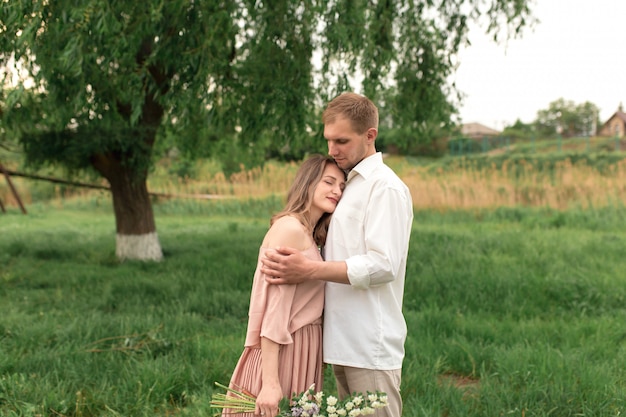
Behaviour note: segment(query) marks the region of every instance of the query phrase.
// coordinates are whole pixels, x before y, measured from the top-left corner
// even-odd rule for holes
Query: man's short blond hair
[[[345,92],[331,100],[324,111],[322,117],[323,124],[333,123],[339,118],[347,118],[351,123],[353,128],[357,133],[361,134],[365,133],[368,129],[373,128],[378,129],[379,116],[377,107],[369,98],[352,92]]]

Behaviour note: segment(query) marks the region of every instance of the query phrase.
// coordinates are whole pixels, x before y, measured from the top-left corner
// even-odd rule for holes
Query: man
[[[413,216],[412,200],[408,189],[392,170],[383,163],[382,154],[376,151],[375,142],[378,132],[378,109],[368,98],[354,93],[344,93],[332,100],[323,113],[324,133],[330,154],[341,168],[348,172],[346,189],[332,218],[324,251],[325,262],[310,261],[293,248],[276,248],[276,252],[267,253],[262,269],[267,281],[273,284],[291,284],[313,279],[326,281],[323,345],[324,362],[332,364],[340,398],[355,392],[379,391],[387,392],[390,406],[377,410],[377,416],[401,417],[402,403],[400,393],[401,371],[407,330],[402,310],[402,305],[408,248]]]

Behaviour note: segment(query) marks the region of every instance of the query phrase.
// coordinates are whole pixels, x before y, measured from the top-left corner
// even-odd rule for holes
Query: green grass
[[[278,199],[248,202],[160,203],[155,208],[158,231],[166,259],[162,263],[116,262],[114,220],[107,203],[79,202],[57,207],[32,205],[26,217],[15,210],[0,215],[0,416],[208,416],[214,381],[227,382],[240,354],[244,337],[251,279],[260,242]],[[416,213],[411,243],[405,298],[405,313],[409,329],[402,385],[405,416],[617,416],[626,412],[626,256],[626,208],[618,207],[604,209],[559,211],[526,208]],[[335,390],[328,369],[326,390]],[[462,377],[471,384],[455,386]]]

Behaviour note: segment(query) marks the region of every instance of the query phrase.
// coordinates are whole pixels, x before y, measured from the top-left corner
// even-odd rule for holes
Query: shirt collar
[[[347,180],[348,182],[357,174],[361,176],[365,179],[373,172],[376,167],[382,163],[382,152],[376,152],[376,153],[364,159],[355,166],[348,174]]]

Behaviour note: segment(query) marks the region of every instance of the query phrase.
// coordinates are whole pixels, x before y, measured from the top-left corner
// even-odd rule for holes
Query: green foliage
[[[385,130],[379,133],[376,143],[377,148],[383,152],[396,153],[408,156],[415,156],[438,157],[443,156],[446,152],[446,136],[448,131],[440,126],[433,124],[424,124],[414,128],[398,128]]]
[[[205,88],[209,75],[217,72],[230,53],[234,27],[229,15],[233,11],[212,2],[192,3],[181,1],[130,3],[113,3],[94,0],[79,2],[13,2],[5,4],[0,17],[5,29],[0,46],[4,64],[11,57],[20,65],[14,69],[21,72],[23,85],[34,84],[32,89],[17,88],[7,98],[2,124],[20,137],[30,162],[39,165],[47,162],[58,163],[72,169],[89,167],[97,155],[112,155],[141,176],[149,165],[155,136],[163,121],[163,114],[181,117],[186,113],[194,116],[204,106]],[[212,31],[220,32],[219,42],[207,35]]]
[[[550,137],[556,134],[561,134],[565,137],[588,136],[597,133],[593,130],[600,125],[599,120],[599,109],[593,103],[587,102],[579,104],[561,98],[550,103],[548,108],[543,110],[538,111],[535,123],[535,128],[539,137]]]
[[[527,124],[523,123],[520,119],[517,119],[513,125],[505,127],[502,132],[502,135],[509,137],[513,139],[530,139],[537,136],[536,135],[533,124]]]
[[[27,217],[13,212],[0,217],[0,414],[8,416],[123,416],[208,415],[214,381],[227,382],[240,354],[244,338],[252,273],[268,217],[261,210],[247,217],[219,214],[219,210],[167,212],[173,208],[157,204],[166,263],[117,262],[109,237],[112,221],[110,214],[35,206]],[[563,211],[521,208],[446,212],[416,211],[407,270],[404,310],[409,330],[402,384],[405,416],[455,415],[476,416],[515,414],[532,416],[573,415],[615,416],[626,411],[624,305],[626,298],[624,246],[625,207]],[[334,385],[327,367],[325,392],[334,392]],[[233,202],[222,210],[235,212]]]
[[[148,235],[156,230],[146,182],[155,160],[174,149],[184,155],[178,173],[187,175],[191,159],[204,156],[221,160],[225,174],[263,164],[269,158],[298,160],[321,149],[319,110],[328,100],[343,91],[359,88],[382,107],[385,126],[447,126],[456,106],[447,100],[452,89],[447,82],[454,67],[453,58],[466,38],[468,20],[478,20],[485,11],[489,22],[488,32],[496,34],[502,29],[519,32],[531,11],[524,0],[494,0],[489,7],[475,0],[442,3],[393,1],[375,3],[375,8],[362,1],[281,0],[270,3],[243,0],[229,1],[148,0],[140,2],[113,2],[102,0],[15,0],[3,2],[0,11],[0,64],[10,69],[3,74],[0,98],[0,144],[6,143],[5,136],[15,137],[25,150],[27,163],[37,168],[50,164],[64,166],[68,171],[91,170],[105,178],[111,186],[118,235]],[[119,257],[132,259],[146,255],[121,246]]]
[[[245,1],[213,1],[191,2],[185,0],[130,2],[107,2],[102,0],[18,1],[4,2],[0,15],[3,36],[0,40],[0,61],[21,76],[18,87],[2,92],[1,129],[18,134],[34,163],[53,162],[81,168],[90,165],[95,154],[115,153],[126,164],[135,165],[140,176],[150,163],[155,139],[162,140],[186,154],[218,155],[225,150],[232,161],[242,158],[244,165],[257,164],[267,156],[296,160],[319,148],[310,132],[320,132],[319,108],[331,97],[362,82],[364,92],[381,105],[385,125],[412,126],[447,123],[455,110],[454,91],[447,80],[454,67],[451,59],[466,40],[468,22],[486,16],[488,33],[515,35],[529,23],[530,9],[526,1],[496,0],[487,7],[477,0],[464,0],[465,9],[455,2],[379,2],[373,7],[359,1],[280,1],[270,4]],[[364,77],[353,78],[360,71]]]

